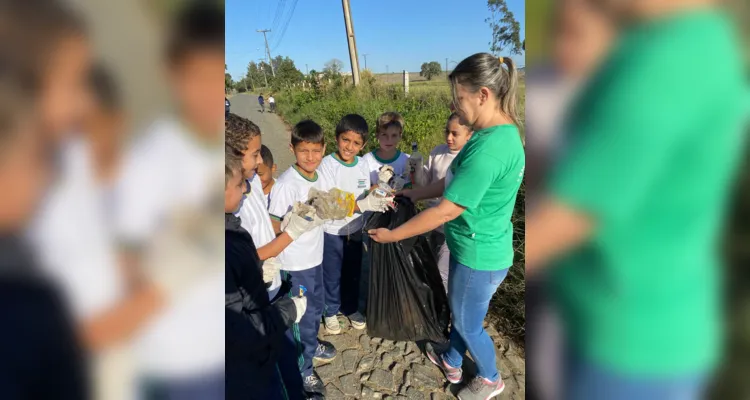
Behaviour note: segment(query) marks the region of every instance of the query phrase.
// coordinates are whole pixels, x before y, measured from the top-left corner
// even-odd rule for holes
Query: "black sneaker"
[[[335,347],[331,343],[323,341],[319,341],[319,344],[314,355],[314,358],[320,361],[324,361],[324,362],[333,360],[335,358],[337,353]]]
[[[325,385],[322,380],[314,370],[312,374],[306,377],[303,377],[303,387],[304,391],[308,394],[308,398],[315,398],[316,393],[325,397],[326,391]]]

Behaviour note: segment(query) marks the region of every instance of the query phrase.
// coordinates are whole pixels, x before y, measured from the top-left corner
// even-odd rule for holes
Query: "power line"
[[[272,30],[276,31],[278,27],[278,22],[279,22],[285,8],[285,6],[286,0],[280,0],[276,9],[275,15],[273,21],[271,25],[271,30]]]
[[[293,0],[291,10],[282,29],[281,28],[281,33],[273,46],[272,46],[274,51],[277,49],[284,37],[288,27],[291,21],[297,5],[298,1],[299,0]]]

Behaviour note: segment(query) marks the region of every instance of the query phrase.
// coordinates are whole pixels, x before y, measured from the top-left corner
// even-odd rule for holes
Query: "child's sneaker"
[[[314,355],[314,359],[325,362],[330,361],[334,359],[337,353],[335,347],[330,343],[323,341],[319,341],[319,344]]]
[[[366,321],[364,316],[359,312],[356,312],[348,316],[349,319],[351,324],[354,329],[361,330],[366,328]]]
[[[324,383],[315,371],[313,371],[312,374],[306,377],[303,377],[303,388],[309,397],[307,398],[315,398],[319,395],[325,396],[326,390]]]
[[[324,317],[324,322],[325,328],[327,333],[332,335],[341,334],[341,328],[340,323],[338,317],[335,315],[330,317]]]
[[[500,394],[505,388],[504,383],[500,377],[495,383],[481,377],[475,377],[469,384],[458,392],[457,396],[459,400],[488,400]]]
[[[453,384],[458,384],[462,382],[462,369],[453,367],[449,365],[443,360],[442,355],[438,354],[433,347],[431,343],[427,343],[425,347],[427,358],[434,364],[443,372],[449,382]]]

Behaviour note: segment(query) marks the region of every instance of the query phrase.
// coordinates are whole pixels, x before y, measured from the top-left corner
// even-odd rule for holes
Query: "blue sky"
[[[351,0],[351,10],[361,69],[365,66],[363,54],[367,54],[367,67],[377,73],[389,71],[419,71],[422,62],[439,61],[444,68],[446,58],[457,62],[476,52],[488,51],[492,32],[484,20],[490,15],[485,0],[438,0],[428,1],[394,0]],[[335,58],[343,61],[345,71],[351,71],[341,1],[337,0],[226,0],[226,59],[228,70],[235,80],[244,75],[249,61],[264,57],[263,35],[255,31],[259,29],[273,29],[267,34],[272,56],[289,56],[304,74],[306,67],[320,71],[328,60]],[[525,19],[524,0],[508,0],[508,6],[522,26],[522,39],[525,35]],[[516,56],[518,65],[525,65],[522,56]],[[281,35],[286,24],[286,32]]]

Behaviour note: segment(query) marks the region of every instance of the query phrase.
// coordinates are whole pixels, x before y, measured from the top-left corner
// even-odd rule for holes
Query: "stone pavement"
[[[454,399],[461,385],[451,385],[442,374],[423,354],[423,345],[411,342],[394,342],[368,336],[366,329],[361,331],[353,329],[346,318],[339,316],[342,326],[342,333],[337,335],[327,335],[322,325],[318,338],[332,343],[337,349],[337,357],[329,363],[315,362],[316,370],[326,384],[327,392],[326,399],[333,400],[368,399],[441,400]],[[525,362],[522,351],[508,340],[499,335],[495,329],[485,323],[485,327],[495,343],[496,361],[506,386],[504,392],[495,398],[520,400],[525,398]],[[467,379],[475,374],[474,364],[467,357],[464,367],[464,374]]]

